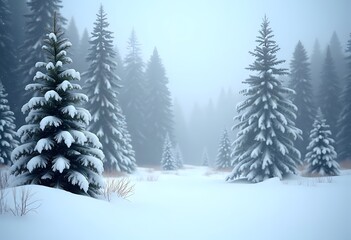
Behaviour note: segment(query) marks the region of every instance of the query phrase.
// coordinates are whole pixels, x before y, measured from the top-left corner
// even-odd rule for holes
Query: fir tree
[[[27,4],[30,11],[26,16],[27,19],[25,29],[25,40],[23,44],[20,48],[21,55],[20,58],[20,66],[18,72],[20,75],[20,80],[23,84],[23,86],[31,82],[36,72],[35,66],[36,62],[44,59],[44,53],[41,49],[43,41],[43,37],[48,30],[52,28],[52,18],[55,12],[57,13],[60,24],[64,25],[67,20],[60,16],[59,11],[62,6],[62,0],[53,0],[49,1],[45,0],[28,0]],[[26,101],[24,87],[20,87],[19,90],[20,91],[17,95],[21,97],[20,105],[23,105]]]
[[[174,158],[176,165],[176,166],[178,169],[183,168],[183,155],[180,149],[179,145],[178,143],[174,149]]]
[[[245,82],[250,87],[242,92],[248,98],[238,105],[237,109],[240,114],[235,118],[240,121],[235,127],[239,128],[239,132],[237,138],[234,142],[233,160],[234,168],[231,174],[226,179],[231,180],[241,177],[246,178],[250,181],[255,182],[259,182],[269,178],[276,177],[282,178],[284,175],[297,172],[296,164],[300,162],[300,153],[294,146],[294,141],[301,136],[301,130],[295,127],[294,121],[296,117],[297,108],[288,98],[294,92],[283,86],[282,82],[277,79],[277,77],[287,75],[286,69],[277,67],[285,61],[277,59],[276,54],[280,49],[273,38],[274,36],[269,24],[269,20],[265,17],[262,24],[256,41],[258,45],[253,52],[249,53],[257,59],[247,69],[258,73],[255,75],[251,75]]]
[[[143,69],[143,63],[141,58],[139,45],[134,30],[133,30],[128,43],[128,53],[125,59],[125,75],[122,84],[123,88],[121,92],[120,100],[122,109],[125,114],[128,127],[132,140],[137,162],[141,162],[145,160],[144,157],[146,153],[146,132],[145,109],[146,87]]]
[[[114,59],[116,63],[115,74],[121,79],[122,83],[125,75],[125,72],[122,58],[119,51],[117,47],[115,47],[115,55]]]
[[[165,138],[165,142],[164,143],[162,157],[161,161],[161,165],[163,170],[175,170],[177,169],[177,165],[174,158],[172,149],[172,145],[168,133]]]
[[[292,60],[290,64],[291,69],[290,82],[289,87],[294,90],[296,94],[293,97],[293,101],[297,108],[298,108],[296,122],[295,120],[296,127],[302,130],[303,134],[303,139],[296,142],[296,147],[304,156],[305,150],[308,144],[308,132],[313,122],[314,112],[311,98],[313,94],[312,92],[311,83],[310,70],[306,51],[301,42],[299,41],[295,49]]]
[[[348,64],[348,74],[345,82],[346,84],[343,90],[341,97],[341,113],[338,122],[338,130],[337,140],[338,156],[339,160],[344,160],[351,159],[351,33],[350,38],[347,44],[347,49],[346,51],[348,55],[346,59]]]
[[[68,25],[66,32],[67,38],[71,40],[70,41],[72,44],[70,51],[71,56],[68,56],[72,58],[78,59],[78,55],[79,43],[80,42],[78,30],[75,21],[73,17],[72,17]],[[78,65],[78,64],[74,62],[71,67],[77,69]]]
[[[336,162],[337,154],[334,149],[334,141],[331,136],[332,134],[322,114],[320,108],[319,110],[316,119],[313,124],[313,128],[310,133],[310,143],[307,148],[307,152],[305,160],[308,165],[307,172],[311,174],[330,175],[339,175],[339,164]]]
[[[80,41],[78,50],[77,51],[77,60],[78,58],[77,64],[77,68],[79,72],[83,73],[87,71],[89,67],[89,62],[88,64],[87,58],[90,46],[89,39],[89,34],[87,30],[88,29],[84,29],[83,34]]]
[[[347,64],[345,60],[345,57],[343,53],[343,49],[341,45],[340,41],[336,32],[334,31],[333,33],[329,44],[330,50],[331,55],[335,65],[335,70],[337,74],[340,79],[340,85],[344,87],[344,83],[346,82],[342,81],[345,79],[347,72],[346,68]]]
[[[12,33],[14,45],[16,49],[24,42],[25,38],[25,16],[28,12],[27,1],[21,0],[7,0],[9,4],[10,10],[12,14],[11,18],[12,26]],[[3,16],[2,13],[1,16]]]
[[[167,85],[168,84],[168,80],[166,76],[164,67],[158,53],[156,47],[147,65],[146,74],[147,93],[145,103],[147,116],[146,114],[147,132],[147,155],[145,161],[150,164],[155,164],[162,154],[162,147],[166,134],[169,133],[172,140],[173,124],[173,118],[170,92]]]
[[[0,78],[5,88],[9,93],[8,100],[12,110],[18,110],[18,106],[16,109],[16,103],[18,98],[18,94],[16,94],[18,88],[17,77],[14,70],[17,63],[15,52],[15,47],[13,39],[12,30],[14,26],[12,24],[11,14],[7,0],[0,0],[0,51],[1,55],[0,60]]]
[[[115,53],[113,49],[113,39],[112,32],[107,29],[109,25],[106,15],[101,5],[95,24],[93,32],[91,33],[92,37],[90,42],[91,46],[89,52],[88,59],[91,63],[89,70],[84,74],[87,78],[86,87],[89,99],[88,107],[92,115],[92,121],[89,130],[97,134],[102,143],[105,157],[104,162],[105,170],[112,171],[131,172],[135,170],[136,165],[135,163],[134,152],[131,146],[130,136],[127,130],[126,125],[125,118],[122,112],[117,99],[119,85],[118,84],[119,79],[115,72],[116,64],[114,61]]]
[[[313,51],[311,55],[311,82],[313,93],[314,102],[318,102],[318,94],[321,82],[321,74],[323,63],[323,59],[324,59],[320,46],[319,42],[316,38],[316,40],[314,44]]]
[[[204,148],[202,155],[202,166],[209,166],[209,158],[207,148]]]
[[[45,54],[45,62],[37,62],[35,65],[38,70],[34,78],[34,83],[26,85],[26,90],[35,95],[22,108],[23,113],[27,113],[26,123],[18,130],[18,134],[21,138],[21,144],[12,153],[11,158],[14,163],[10,170],[14,180],[14,185],[37,184],[66,190],[73,193],[97,197],[104,183],[101,175],[103,171],[103,152],[98,148],[102,147],[96,135],[85,129],[91,118],[90,112],[79,106],[88,100],[87,96],[78,91],[82,88],[76,82],[81,76],[73,69],[67,69],[65,65],[73,61],[65,55],[71,45],[57,25],[55,16],[52,32],[46,35],[42,49]]]
[[[0,81],[0,140],[1,138],[0,145],[0,164],[11,165],[11,153],[16,146],[17,148],[18,142],[16,139],[16,133],[15,131],[16,127],[14,123],[15,119],[14,114],[10,109],[8,104],[7,95],[3,86]]]
[[[323,67],[321,78],[322,82],[320,88],[319,97],[319,101],[321,110],[325,116],[328,123],[329,123],[332,132],[336,132],[336,128],[337,120],[339,116],[340,112],[340,105],[339,100],[340,92],[339,79],[335,69],[334,61],[333,61],[329,47],[327,49],[326,56]]]
[[[223,133],[222,139],[221,139],[218,151],[216,163],[216,168],[219,169],[225,169],[231,167],[231,154],[232,150],[231,149],[231,145],[228,133],[226,129],[225,129]]]

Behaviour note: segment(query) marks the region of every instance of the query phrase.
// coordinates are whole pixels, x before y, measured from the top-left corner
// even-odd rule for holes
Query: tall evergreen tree
[[[72,45],[70,52],[71,56],[69,57],[76,59],[78,58],[78,52],[80,40],[77,26],[76,25],[74,18],[72,17],[68,25],[66,32],[67,38],[71,40],[69,41],[73,44]],[[71,67],[77,69],[78,65],[77,63],[73,62]]]
[[[338,122],[337,146],[338,150],[338,160],[351,160],[351,33],[347,45],[347,58],[346,58],[348,65],[348,72],[345,83],[346,83],[341,96],[341,113]]]
[[[242,92],[248,98],[238,105],[237,109],[240,114],[235,118],[240,121],[235,127],[239,128],[239,132],[237,138],[234,142],[233,161],[234,167],[233,171],[226,179],[231,180],[241,177],[246,178],[250,181],[255,182],[259,182],[268,178],[277,177],[282,178],[284,175],[297,172],[296,164],[300,162],[300,153],[294,146],[294,141],[301,136],[301,130],[295,127],[294,121],[296,117],[297,107],[289,100],[289,96],[294,92],[291,89],[284,87],[281,81],[277,80],[277,76],[283,76],[287,74],[286,69],[277,67],[285,61],[277,59],[276,54],[280,49],[273,38],[274,36],[269,24],[268,18],[264,17],[259,34],[256,40],[258,44],[253,52],[249,53],[256,58],[254,62],[247,69],[258,73],[255,75],[251,75],[245,82],[250,87]]]
[[[112,32],[108,30],[109,23],[107,21],[107,15],[104,11],[101,5],[94,25],[94,29],[91,34],[90,49],[88,59],[91,63],[89,70],[85,73],[86,81],[86,90],[89,98],[88,107],[92,115],[92,121],[89,130],[96,133],[102,143],[105,157],[104,162],[105,170],[112,171],[127,172],[129,173],[135,170],[135,163],[134,152],[131,146],[130,136],[127,130],[125,119],[117,99],[119,84],[118,86],[119,79],[115,72],[116,64],[114,61],[115,53],[113,49],[113,39]]]
[[[161,162],[161,166],[163,170],[176,170],[177,168],[177,164],[175,161],[173,154],[172,148],[172,144],[170,138],[168,134],[167,133],[165,139],[164,143],[162,157]]]
[[[307,148],[306,161],[308,165],[307,172],[311,174],[330,175],[339,175],[339,164],[336,162],[337,154],[334,149],[334,141],[332,137],[331,138],[332,133],[329,129],[329,125],[327,125],[325,120],[320,109],[319,108],[317,116],[313,124],[313,128],[310,133],[310,143]]]
[[[155,48],[151,57],[147,65],[146,74],[146,79],[147,93],[145,103],[147,129],[147,133],[146,137],[147,141],[147,155],[145,161],[150,164],[157,164],[157,160],[161,158],[164,139],[167,133],[169,134],[171,139],[173,138],[173,118],[170,92],[167,85],[168,83],[164,67],[158,53],[157,49]]]
[[[0,164],[11,165],[11,153],[16,146],[17,148],[18,142],[16,138],[16,133],[15,131],[16,127],[14,123],[15,119],[14,114],[10,109],[8,104],[7,95],[3,86],[0,81],[0,140],[1,138],[0,145]]]
[[[296,127],[302,130],[303,134],[303,139],[296,142],[296,146],[299,151],[305,156],[305,151],[308,144],[308,132],[313,122],[313,119],[315,115],[313,106],[312,101],[312,93],[310,71],[307,54],[305,49],[301,42],[299,41],[295,49],[292,60],[290,64],[291,71],[289,87],[294,90],[296,94],[293,97],[293,101],[297,108],[298,108],[296,122],[295,120]]]
[[[117,76],[119,76],[120,80],[121,78],[122,83],[125,75],[125,73],[124,66],[122,58],[119,51],[117,47],[115,47],[115,54],[116,52],[114,59],[116,63],[116,65],[115,72]]]
[[[141,56],[139,45],[134,30],[133,30],[128,42],[128,53],[125,59],[125,75],[122,83],[123,87],[120,98],[122,110],[123,110],[126,116],[126,120],[128,124],[128,128],[132,138],[132,141],[135,152],[137,162],[141,163],[145,162],[144,156],[146,155],[146,151],[145,147],[146,137],[145,104],[146,92],[146,84],[143,70],[144,66]]]
[[[319,102],[321,109],[325,116],[327,121],[330,125],[331,131],[335,133],[337,128],[336,129],[337,120],[339,116],[340,112],[340,107],[339,98],[341,90],[340,91],[339,79],[335,69],[335,65],[331,55],[329,46],[327,49],[326,56],[323,67],[321,77],[322,82],[321,83],[319,95]]]
[[[66,190],[78,194],[87,195],[95,197],[99,194],[104,183],[101,175],[103,171],[103,152],[98,148],[102,147],[96,135],[85,129],[91,118],[90,112],[79,106],[88,100],[87,96],[78,91],[82,88],[76,82],[81,76],[73,69],[67,69],[66,65],[73,61],[65,55],[71,45],[57,26],[55,15],[52,32],[46,35],[42,49],[45,56],[44,62],[37,62],[35,65],[38,70],[34,78],[34,83],[28,84],[26,90],[31,92],[34,96],[22,107],[22,111],[27,114],[26,120],[27,124],[23,125],[18,131],[22,144],[12,152],[11,158],[14,163],[10,170],[14,178],[14,185],[37,184]]]
[[[89,51],[90,45],[89,40],[90,42],[89,35],[87,29],[84,29],[83,34],[80,41],[78,50],[77,51],[77,70],[81,73],[83,73],[87,71],[89,67],[89,64],[87,60],[88,53]],[[84,84],[83,82],[82,86]]]
[[[11,29],[14,43],[14,45],[16,49],[24,42],[25,38],[25,16],[28,12],[28,8],[25,0],[7,0],[9,4],[10,10],[12,14],[11,19],[12,25],[11,23],[12,27]],[[3,16],[2,13],[1,16]]]
[[[343,86],[344,86],[345,83],[344,80],[346,76],[347,72],[346,68],[347,64],[345,58],[345,56],[343,52],[343,49],[338,36],[336,32],[334,31],[333,33],[329,44],[330,50],[331,55],[335,65],[335,70],[340,79],[340,85]]]
[[[226,129],[225,129],[223,133],[222,139],[221,139],[218,151],[216,163],[216,168],[219,169],[225,169],[231,167],[231,154],[232,150],[231,149],[231,145],[228,133]]]
[[[324,59],[318,39],[317,38],[314,44],[313,51],[311,55],[311,82],[314,102],[318,102],[318,95],[321,82],[321,73],[323,65],[323,59]]]
[[[49,1],[45,0],[28,0],[27,4],[30,11],[26,16],[27,20],[25,30],[25,40],[23,44],[20,49],[21,54],[20,59],[20,63],[18,71],[20,75],[21,83],[23,86],[18,87],[19,91],[17,95],[21,98],[20,105],[23,105],[27,100],[24,96],[26,92],[24,90],[24,86],[31,82],[36,72],[35,63],[39,61],[44,58],[44,53],[41,49],[43,38],[48,30],[52,28],[52,18],[55,12],[58,14],[58,18],[61,25],[64,25],[67,20],[60,16],[59,11],[62,7],[62,0],[53,0]]]
[[[9,104],[11,108],[16,110],[20,109],[16,105],[18,97],[18,94],[16,94],[18,87],[17,77],[15,73],[15,67],[17,64],[16,55],[15,57],[16,47],[14,44],[12,32],[13,28],[11,14],[7,0],[0,0],[0,51],[1,55],[0,60],[0,78],[6,90],[9,94],[8,98]]]

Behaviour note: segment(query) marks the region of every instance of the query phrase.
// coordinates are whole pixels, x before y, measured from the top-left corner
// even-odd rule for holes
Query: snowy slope
[[[72,239],[102,239],[106,240],[118,239],[127,240],[131,239],[176,240],[199,239],[203,240],[250,239],[269,239],[346,240],[351,239],[351,229],[349,225],[351,221],[351,190],[351,171],[343,171],[341,176],[330,179],[293,177],[282,182],[277,179],[271,179],[260,184],[236,183],[227,183],[223,180],[227,173],[210,172],[206,167],[198,167],[169,173],[153,172],[141,168],[132,178],[135,183],[135,193],[128,201],[120,199],[114,199],[111,203],[104,201],[76,195],[60,190],[37,186],[28,186],[36,194],[34,198],[42,201],[37,213],[30,213],[23,217],[15,217],[10,214],[0,215],[0,240],[34,240],[49,239],[53,240]],[[152,176],[153,181],[146,180]]]

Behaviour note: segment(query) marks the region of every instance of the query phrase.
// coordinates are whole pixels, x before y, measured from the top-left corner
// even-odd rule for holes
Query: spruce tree
[[[310,142],[307,148],[307,153],[305,159],[308,165],[307,172],[311,174],[330,175],[339,175],[339,165],[336,161],[337,155],[336,151],[334,149],[334,141],[332,137],[332,133],[329,128],[324,118],[320,109],[319,110],[317,116],[313,124],[313,128],[310,133]]]
[[[168,80],[166,76],[164,67],[158,53],[157,49],[155,48],[151,57],[147,65],[146,74],[147,93],[145,102],[146,113],[147,133],[146,137],[147,141],[147,155],[145,161],[150,164],[155,164],[162,154],[162,146],[167,132],[173,140],[172,134],[173,130],[173,116],[171,106],[171,95],[167,85],[168,84]]]
[[[0,145],[0,164],[9,165],[11,164],[11,153],[16,146],[17,148],[18,142],[16,139],[16,133],[15,131],[16,127],[14,123],[15,119],[14,114],[10,109],[7,98],[7,95],[3,86],[0,81],[0,140],[1,138]]]
[[[304,139],[296,141],[296,148],[300,151],[302,155],[305,155],[305,151],[308,144],[308,132],[313,122],[313,119],[315,115],[312,100],[313,93],[312,92],[311,82],[310,71],[307,54],[305,49],[301,42],[299,41],[295,49],[292,60],[290,64],[291,70],[289,87],[295,91],[295,93],[292,98],[294,103],[298,109],[297,113],[297,117],[295,123],[297,128],[301,129],[303,134],[302,137]]]
[[[117,47],[115,47],[115,55],[114,59],[116,63],[115,74],[121,79],[122,83],[124,78],[125,72],[122,58],[119,51]]]
[[[345,84],[344,80],[346,76],[347,72],[346,67],[347,65],[343,51],[343,49],[338,36],[336,32],[334,31],[330,40],[329,46],[330,48],[330,52],[335,65],[335,70],[337,74],[340,79],[340,84],[343,88]]]
[[[12,31],[14,45],[16,49],[24,42],[25,38],[25,16],[28,12],[28,7],[26,1],[22,0],[7,0],[9,4],[10,10],[12,14],[11,19],[12,25],[11,23],[12,27],[11,31]],[[1,16],[3,16],[2,13]]]
[[[321,73],[323,65],[323,61],[324,57],[322,53],[319,41],[316,38],[311,56],[311,82],[313,93],[313,98],[315,103],[319,101],[318,96],[320,86],[321,82]]]
[[[18,110],[18,107],[16,107],[16,103],[18,98],[17,90],[19,85],[17,77],[15,73],[15,66],[17,65],[17,61],[15,53],[17,52],[14,43],[13,30],[12,20],[11,16],[12,14],[10,11],[9,4],[7,0],[0,0],[0,51],[1,55],[0,60],[0,78],[6,90],[9,94],[8,98],[9,104],[12,110]]]
[[[339,79],[335,69],[335,65],[331,55],[329,46],[327,49],[326,56],[323,67],[321,77],[322,82],[321,83],[319,94],[319,102],[321,110],[325,116],[327,121],[329,124],[332,132],[335,133],[337,128],[336,127],[337,121],[339,117],[340,111],[340,107],[339,97],[341,92],[339,83]]]
[[[129,39],[127,48],[128,52],[124,62],[125,64],[125,74],[122,83],[123,88],[121,92],[120,100],[122,109],[125,114],[128,125],[128,129],[132,138],[133,145],[135,152],[137,162],[140,163],[145,162],[144,157],[146,153],[146,132],[145,109],[146,87],[144,74],[143,70],[144,66],[141,56],[139,45],[134,30],[133,30]]]
[[[342,161],[343,160],[351,160],[351,33],[349,41],[348,39],[346,54],[347,52],[347,58],[346,58],[348,65],[348,72],[345,83],[346,84],[343,90],[341,97],[341,113],[338,122],[337,146],[338,150],[338,159]]]
[[[21,138],[21,144],[12,153],[11,158],[14,163],[10,170],[14,180],[14,185],[37,184],[66,190],[78,194],[87,195],[95,197],[99,194],[104,183],[102,178],[103,166],[102,160],[104,156],[100,149],[102,146],[96,135],[85,129],[91,118],[89,111],[79,106],[88,100],[87,96],[79,92],[81,86],[75,82],[80,79],[80,74],[73,69],[67,69],[66,65],[73,61],[66,54],[71,45],[57,25],[55,15],[52,32],[46,35],[42,49],[45,57],[44,61],[35,63],[37,71],[32,83],[26,86],[26,90],[34,95],[22,108],[23,112],[27,114],[26,123],[18,130],[18,134]]]
[[[28,0],[27,3],[30,12],[26,15],[25,40],[23,44],[20,48],[21,55],[19,61],[20,59],[20,64],[18,70],[20,80],[23,85],[19,86],[18,94],[17,94],[20,98],[20,105],[22,105],[26,102],[27,98],[25,97],[26,93],[24,90],[24,86],[31,82],[36,72],[35,64],[45,58],[44,53],[41,49],[43,41],[43,37],[49,29],[52,29],[52,18],[55,12],[57,13],[59,22],[63,26],[67,20],[60,16],[59,11],[62,7],[62,0],[53,0],[49,1],[45,0]]]
[[[249,53],[255,57],[255,61],[247,69],[256,73],[243,82],[249,85],[249,88],[243,91],[246,100],[239,104],[237,109],[240,114],[235,118],[240,122],[235,127],[240,129],[237,138],[234,142],[233,160],[234,168],[231,174],[227,177],[227,181],[242,177],[254,182],[259,182],[269,178],[276,177],[283,178],[285,174],[297,173],[296,164],[300,162],[300,153],[294,146],[294,141],[301,137],[301,130],[295,127],[294,121],[296,117],[297,108],[289,98],[293,92],[292,90],[283,86],[282,82],[276,78],[287,74],[286,70],[278,66],[285,61],[278,60],[276,54],[280,49],[273,38],[274,36],[271,28],[270,28],[268,19],[264,17],[259,34],[256,40],[258,44],[253,52]]]
[[[81,38],[77,52],[77,70],[82,73],[86,72],[87,71],[89,67],[89,62],[88,64],[87,58],[90,46],[89,40],[90,42],[89,35],[87,29],[84,29],[83,34]],[[82,86],[84,84],[83,82]]]
[[[202,155],[202,166],[209,166],[209,158],[207,148],[204,148]]]
[[[183,164],[184,163],[183,159],[183,155],[179,146],[179,145],[178,143],[174,149],[174,158],[176,165],[177,168],[179,169],[184,167]]]
[[[170,138],[168,134],[167,133],[165,139],[164,143],[162,157],[161,162],[161,166],[163,170],[175,170],[177,169],[177,165],[174,158],[172,148],[172,144],[170,140]]]
[[[97,18],[94,24],[94,29],[91,35],[92,37],[90,41],[91,46],[89,52],[88,59],[91,63],[90,67],[84,76],[87,78],[86,83],[86,90],[89,98],[88,107],[92,115],[92,121],[89,130],[97,134],[103,146],[103,151],[105,156],[104,163],[105,170],[131,173],[136,168],[134,153],[131,144],[130,136],[127,130],[125,119],[117,99],[120,79],[115,74],[116,63],[114,61],[115,53],[113,49],[113,39],[112,32],[108,30],[109,23],[107,21],[107,15],[101,6],[97,15]]]
[[[78,52],[80,39],[79,38],[78,28],[77,27],[74,18],[72,17],[68,25],[66,32],[67,38],[71,40],[70,41],[72,44],[72,46],[70,50],[70,56],[69,57],[76,59],[78,59]],[[73,62],[71,67],[75,69],[77,69],[78,65],[76,62]]]
[[[219,169],[225,169],[231,167],[231,154],[232,150],[231,149],[231,145],[228,133],[226,129],[225,129],[223,133],[222,139],[221,139],[218,151],[216,163],[216,168]]]

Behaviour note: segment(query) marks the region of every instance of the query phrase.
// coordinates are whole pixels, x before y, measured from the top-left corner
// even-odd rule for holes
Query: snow
[[[62,120],[54,116],[47,116],[45,117],[41,120],[39,126],[40,124],[40,129],[43,130],[47,127],[50,126],[58,127],[58,126],[62,125]]]
[[[80,73],[76,71],[73,69],[68,69],[58,75],[61,77],[71,77],[77,80],[80,80]]]
[[[51,33],[47,36],[55,42],[57,42],[57,38],[55,34],[53,33]]]
[[[214,171],[207,168],[186,166],[185,170],[172,171],[167,173],[148,169],[139,169],[131,178],[135,186],[135,194],[126,200],[115,197],[109,202],[69,193],[62,190],[33,185],[25,187],[35,193],[33,198],[41,204],[36,213],[32,212],[24,217],[15,217],[10,214],[0,215],[0,223],[1,239],[11,240],[26,239],[46,240],[49,235],[51,240],[74,239],[90,240],[95,239],[113,239],[192,240],[196,239],[207,240],[230,240],[234,239],[247,240],[267,239],[272,240],[310,240],[351,239],[351,229],[348,225],[351,221],[351,193],[349,189],[351,182],[351,170],[342,170],[342,176],[332,177],[330,181],[325,178],[314,178],[292,177],[283,181],[273,178],[257,184],[252,184],[242,181],[227,183],[223,180],[227,173]],[[7,189],[7,202],[12,202],[12,189]]]

